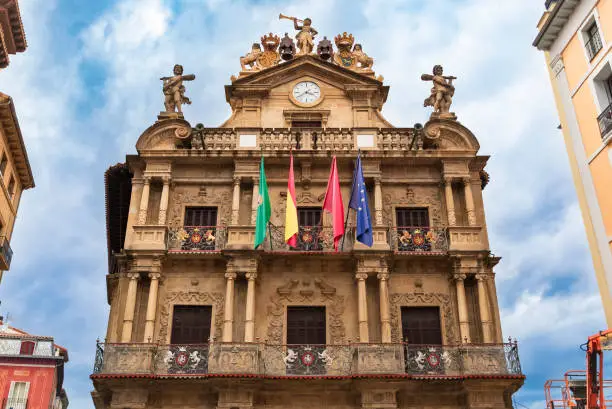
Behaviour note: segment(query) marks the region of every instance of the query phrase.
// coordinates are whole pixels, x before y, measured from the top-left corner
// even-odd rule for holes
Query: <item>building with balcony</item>
[[[545,10],[538,24],[538,33],[532,45],[544,52],[575,186],[579,202],[608,326],[612,327],[612,225],[612,150],[610,146],[612,139],[612,55],[610,51],[612,36],[612,8],[608,2],[601,0],[546,0]]]
[[[511,396],[524,382],[515,341],[503,342],[493,269],[500,259],[490,253],[482,194],[488,179],[476,136],[452,117],[433,114],[428,123],[410,128],[393,127],[380,113],[390,88],[371,69],[372,60],[346,50],[346,42],[354,43],[346,32],[336,37],[338,59],[322,52],[332,44],[324,38],[318,45],[319,54],[297,52],[290,37],[263,36],[264,59],[253,53],[241,58],[243,70],[224,88],[232,116],[218,128],[191,125],[180,112],[166,111],[136,140],[137,153],[105,173],[108,256],[107,294],[110,308],[106,339],[97,344],[92,395],[96,408],[270,408],[318,406],[344,408],[512,408]],[[321,209],[333,154],[337,159],[342,194],[347,205],[356,158],[360,149],[371,212],[373,244],[370,248],[356,241],[354,213],[350,217],[339,251],[334,251],[330,216]],[[295,161],[296,198],[299,228],[297,246],[289,247],[283,239],[290,151]],[[254,240],[262,155],[272,206],[271,221],[264,244],[254,250]]]
[[[63,388],[64,364],[68,362],[68,351],[64,348],[55,344],[52,337],[35,336],[5,324],[0,323],[0,401],[3,409],[66,409],[68,405],[68,398]]]

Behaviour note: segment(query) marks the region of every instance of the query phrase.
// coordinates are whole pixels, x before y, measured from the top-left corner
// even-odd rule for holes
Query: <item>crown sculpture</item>
[[[332,42],[325,37],[315,46],[315,38],[318,33],[313,26],[311,18],[300,19],[280,14],[278,19],[288,19],[294,21],[294,29],[298,31],[295,37],[295,41],[286,33],[282,39],[272,33],[267,34],[261,37],[261,46],[258,42],[253,44],[250,52],[240,58],[241,71],[239,77],[243,77],[293,59],[308,55],[316,56],[321,59],[365,75],[375,77],[371,67],[375,61],[364,52],[361,44],[356,44],[353,35],[346,32],[338,35],[334,38],[337,49],[334,53]],[[382,81],[382,77],[378,76],[377,80]]]

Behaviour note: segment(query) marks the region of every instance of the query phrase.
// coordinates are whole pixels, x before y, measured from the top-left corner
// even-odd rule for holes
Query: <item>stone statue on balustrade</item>
[[[432,81],[433,85],[431,89],[431,94],[424,102],[424,107],[432,106],[434,110],[431,116],[432,118],[451,119],[456,119],[456,114],[449,112],[452,101],[452,97],[454,96],[455,88],[452,82],[457,78],[453,76],[443,76],[443,68],[440,64],[433,67],[433,75],[427,74],[422,74],[421,79],[424,81]]]
[[[191,74],[187,75],[183,75],[183,69],[182,65],[176,64],[173,71],[174,75],[170,77],[162,77],[159,79],[163,81],[163,91],[165,98],[164,104],[165,106],[165,114],[177,112],[178,116],[182,116],[181,106],[184,104],[191,104],[191,102],[185,95],[185,86],[183,85],[183,81],[191,81],[195,80],[195,75]]]
[[[294,24],[294,28],[299,31],[295,37],[297,41],[297,46],[299,50],[297,56],[310,54],[313,52],[315,44],[314,43],[314,38],[318,33],[316,29],[311,26],[312,22],[310,18],[306,18],[303,20],[298,19],[295,17],[291,17],[280,14],[278,19],[286,19],[293,20]],[[302,22],[301,26],[297,23]]]

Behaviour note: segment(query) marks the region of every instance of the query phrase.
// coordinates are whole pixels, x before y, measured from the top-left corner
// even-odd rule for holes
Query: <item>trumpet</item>
[[[298,19],[295,17],[287,16],[281,13],[279,15],[279,20],[282,19],[286,19],[295,21],[299,22],[303,22],[303,20],[299,19]]]

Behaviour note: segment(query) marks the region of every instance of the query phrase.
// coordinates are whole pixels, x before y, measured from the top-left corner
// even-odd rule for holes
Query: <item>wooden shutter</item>
[[[32,341],[23,341],[21,342],[20,353],[22,355],[33,355],[36,343]]]
[[[402,319],[402,330],[403,340],[411,344],[441,345],[442,342],[439,307],[402,307],[401,311]]]
[[[427,208],[396,208],[396,225],[399,227],[429,227],[429,217]]]
[[[204,344],[209,342],[211,325],[212,306],[174,306],[172,326],[171,344]]]
[[[298,220],[299,226],[310,226],[312,227],[321,225],[322,215],[322,209],[318,207],[298,207]]]
[[[187,207],[185,213],[184,226],[217,226],[217,207]]]
[[[287,344],[299,344],[322,345],[326,345],[326,330],[325,307],[290,307],[287,307]]]

